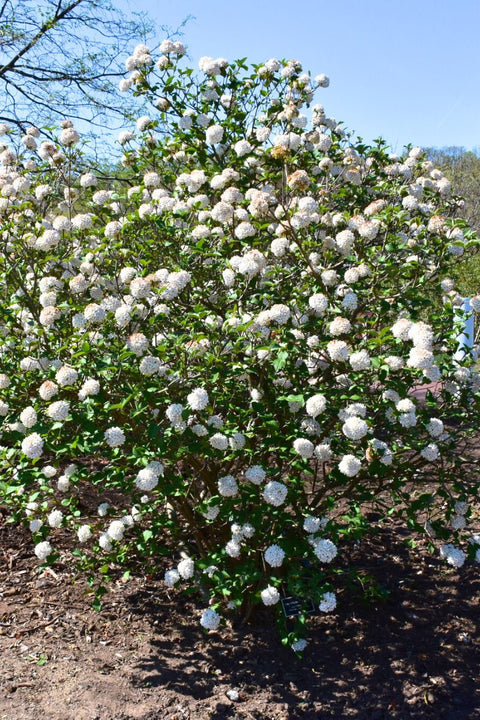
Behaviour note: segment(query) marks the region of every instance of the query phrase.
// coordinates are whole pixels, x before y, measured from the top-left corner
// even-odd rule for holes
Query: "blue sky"
[[[243,57],[256,62],[274,57],[299,59],[312,74],[325,73],[330,77],[331,85],[316,96],[328,112],[367,141],[382,135],[396,152],[406,143],[424,146],[463,146],[469,149],[480,146],[480,53],[478,36],[480,25],[480,0],[349,0],[322,2],[275,0],[200,0],[118,0],[115,4],[126,9],[145,11],[159,24],[176,28],[188,15],[194,16],[186,25],[184,39],[195,66],[202,55],[232,59]]]

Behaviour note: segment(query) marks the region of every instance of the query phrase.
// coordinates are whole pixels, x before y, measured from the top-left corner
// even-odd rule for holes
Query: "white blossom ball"
[[[29,406],[22,411],[20,415],[20,420],[26,428],[31,428],[36,424],[37,420],[37,413],[33,407]]]
[[[438,446],[434,443],[430,443],[420,451],[420,455],[429,462],[433,462],[438,459],[439,455],[440,455]]]
[[[122,540],[124,535],[125,527],[122,521],[118,520],[113,520],[110,524],[107,530],[107,536],[112,540],[118,541]]]
[[[348,360],[349,354],[349,349],[347,343],[341,340],[332,340],[327,345],[327,351],[332,361],[337,362],[344,362]]]
[[[215,145],[221,142],[223,138],[224,132],[224,128],[220,125],[215,125],[215,124],[207,128],[206,133],[206,143],[210,145]]]
[[[206,408],[209,402],[208,394],[206,390],[202,388],[195,388],[187,397],[187,401],[192,410],[198,411]]]
[[[320,539],[315,541],[314,548],[314,552],[319,561],[325,563],[329,563],[336,557],[337,553],[337,548],[333,542],[327,539]]]
[[[338,466],[340,472],[348,477],[353,477],[357,475],[360,470],[361,466],[361,462],[357,458],[350,454],[346,454],[348,455],[344,455]]]
[[[293,442],[294,449],[302,458],[307,459],[313,456],[314,447],[313,443],[309,440],[304,438],[298,438]]]
[[[314,454],[317,459],[322,462],[327,462],[331,460],[333,453],[331,447],[329,443],[319,443],[314,450]]]
[[[207,608],[203,613],[200,620],[200,624],[207,630],[217,630],[220,624],[221,619],[219,614],[211,608]]]
[[[308,399],[306,403],[306,411],[308,415],[314,418],[320,414],[324,412],[327,404],[326,398],[320,394],[316,394]]]
[[[56,401],[48,406],[46,410],[46,414],[53,420],[62,422],[68,417],[70,410],[70,406],[69,402],[65,401]]]
[[[350,332],[352,326],[349,320],[345,318],[338,316],[330,323],[329,328],[329,333],[334,336],[344,335]]]
[[[467,524],[465,517],[462,515],[455,515],[451,520],[450,525],[453,531],[461,530],[465,529]]]
[[[312,295],[309,299],[309,306],[318,316],[324,313],[328,306],[328,299],[324,294],[319,293]]]
[[[453,544],[448,543],[440,547],[440,556],[446,560],[448,564],[454,567],[458,568],[462,567],[466,559],[465,553],[459,549],[455,548]]]
[[[52,550],[51,544],[47,541],[43,541],[36,545],[34,550],[35,554],[40,561],[44,561],[51,554]]]
[[[444,430],[444,424],[441,419],[436,418],[432,418],[429,422],[426,427],[427,431],[431,436],[435,438],[439,437],[443,434]]]
[[[246,443],[246,437],[241,433],[237,432],[232,435],[229,439],[229,444],[232,450],[240,450],[244,448]]]
[[[226,543],[225,550],[227,555],[231,557],[236,558],[240,556],[241,550],[241,545],[235,540],[233,539]]]
[[[63,513],[59,510],[52,510],[47,517],[48,525],[53,528],[57,528],[61,525],[63,518]]]
[[[113,448],[118,447],[124,444],[126,438],[124,433],[122,429],[118,427],[113,427],[107,429],[104,434],[105,439],[108,445]]]
[[[265,479],[266,475],[266,471],[262,467],[258,465],[254,465],[246,470],[244,474],[246,479],[250,482],[256,485],[260,485]]]
[[[365,436],[368,432],[368,426],[366,422],[362,419],[353,415],[352,417],[347,418],[342,428],[343,434],[350,439],[355,441],[359,440]]]
[[[285,556],[285,552],[281,547],[276,544],[273,544],[266,549],[264,554],[264,558],[266,563],[273,567],[280,567],[282,564]]]
[[[22,442],[21,448],[23,453],[30,459],[36,459],[40,457],[43,452],[43,447],[44,441],[38,433],[32,433],[25,438]]]
[[[78,394],[79,399],[82,400],[86,399],[88,397],[97,395],[100,391],[100,382],[92,378],[87,378],[83,384]]]
[[[319,610],[326,613],[335,610],[337,603],[335,593],[331,592],[326,592],[322,597],[319,606]]]
[[[218,479],[218,490],[220,494],[225,497],[230,497],[235,496],[238,492],[238,487],[237,483],[235,479],[232,475],[227,475]]]
[[[177,568],[179,575],[184,579],[190,579],[194,574],[194,561],[190,558],[185,558],[178,563]]]
[[[180,576],[178,571],[175,569],[171,569],[173,570],[169,570],[165,571],[164,578],[165,585],[168,587],[172,587],[180,580]]]
[[[280,595],[277,589],[273,586],[268,585],[265,589],[261,591],[261,598],[264,605],[269,606],[278,603],[280,599]]]
[[[303,528],[307,533],[312,534],[318,532],[322,525],[322,522],[320,518],[313,516],[309,516],[304,519]]]
[[[89,540],[92,536],[92,532],[90,526],[85,524],[85,525],[80,526],[77,531],[77,535],[79,542],[83,543]]]
[[[269,481],[265,486],[262,493],[264,498],[267,503],[277,507],[282,505],[285,501],[288,492],[287,488],[284,484],[277,481]]]
[[[362,350],[351,354],[349,361],[351,366],[354,371],[360,371],[369,369],[371,365],[371,360],[367,350]]]
[[[211,446],[216,449],[221,450],[227,450],[229,445],[228,438],[224,435],[220,433],[217,433],[211,436],[209,441]]]

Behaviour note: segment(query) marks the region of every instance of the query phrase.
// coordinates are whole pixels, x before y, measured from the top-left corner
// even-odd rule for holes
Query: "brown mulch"
[[[75,578],[67,561],[39,574],[28,531],[0,522],[0,720],[167,720],[181,720],[243,718],[251,720],[338,720],[352,717],[361,720],[412,719],[465,720],[480,719],[480,688],[477,680],[480,657],[479,609],[480,581],[477,564],[467,563],[457,571],[430,553],[424,540],[413,549],[404,544],[408,536],[393,520],[377,537],[363,541],[352,551],[350,562],[365,569],[390,595],[367,604],[358,583],[341,591],[335,614],[311,617],[311,641],[301,660],[280,644],[274,623],[266,610],[261,610],[249,626],[229,626],[207,636],[197,623],[202,604],[167,591],[160,579],[140,578],[115,582],[100,614],[93,609],[84,579]],[[238,700],[228,698],[230,690],[238,691]]]

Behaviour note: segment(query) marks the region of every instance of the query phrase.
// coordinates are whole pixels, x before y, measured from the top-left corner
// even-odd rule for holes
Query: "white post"
[[[474,314],[470,302],[470,298],[464,298],[462,309],[465,316],[463,323],[463,329],[457,338],[458,344],[458,348],[455,354],[455,360],[459,361],[463,360],[466,355],[474,355]]]

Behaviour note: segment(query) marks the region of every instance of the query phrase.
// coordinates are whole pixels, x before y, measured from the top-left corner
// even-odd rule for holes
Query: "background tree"
[[[476,151],[467,151],[462,147],[453,146],[441,148],[427,148],[427,155],[445,174],[451,180],[454,193],[464,198],[465,204],[462,214],[473,229],[480,233],[480,157]],[[466,296],[478,294],[480,290],[480,255],[456,263],[453,273],[457,280],[459,290]]]
[[[125,108],[118,96],[117,82],[125,71],[123,63],[132,45],[140,42],[153,33],[153,25],[145,14],[135,14],[127,17],[107,0],[0,0],[0,90],[3,100],[0,110],[0,122],[16,125],[23,130],[33,123],[39,125],[54,123],[65,117],[85,121],[100,128],[108,117],[111,123],[114,118],[124,117]]]

